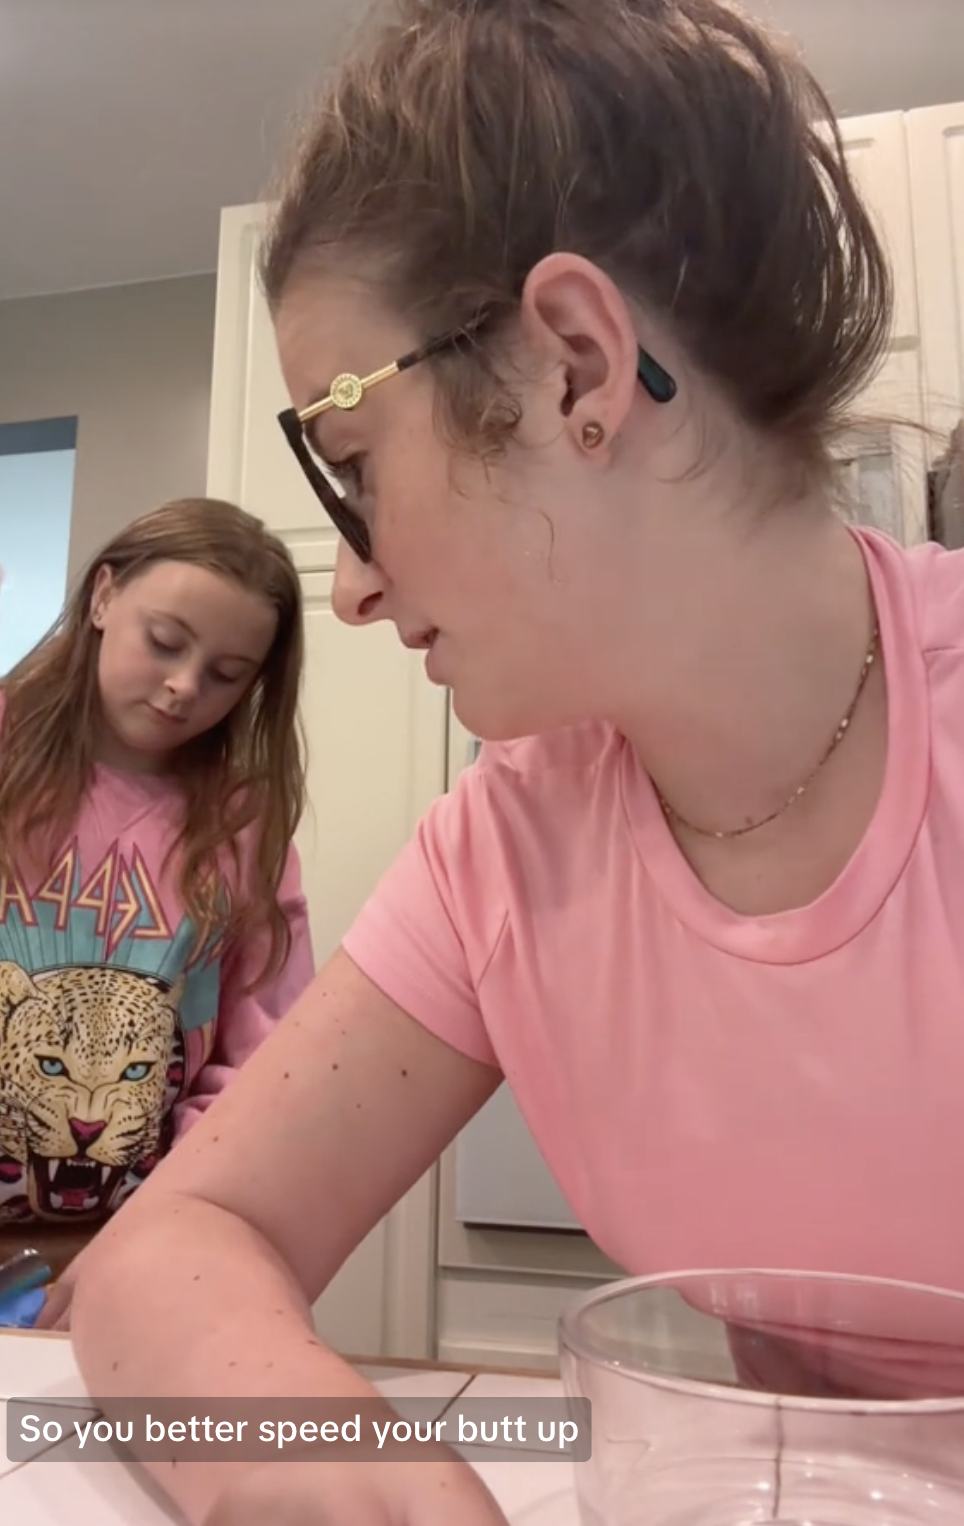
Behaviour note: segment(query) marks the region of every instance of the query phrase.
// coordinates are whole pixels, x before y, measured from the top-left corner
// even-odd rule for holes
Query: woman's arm
[[[500,1074],[445,1045],[386,998],[343,953],[339,952],[182,1142],[102,1231],[83,1257],[74,1294],[73,1340],[88,1387],[96,1397],[371,1396],[372,1387],[316,1339],[311,1318],[312,1304],[358,1244],[416,1181],[496,1087]],[[215,1463],[156,1470],[164,1486],[196,1523],[235,1474],[235,1466]]]

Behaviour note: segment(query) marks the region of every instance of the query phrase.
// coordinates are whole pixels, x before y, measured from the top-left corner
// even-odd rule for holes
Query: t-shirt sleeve
[[[388,870],[343,940],[344,951],[371,981],[398,1006],[447,1044],[475,1060],[498,1067],[499,1063],[486,1029],[478,990],[505,923],[505,913],[491,854],[486,853],[485,799],[480,779],[472,768],[460,777],[453,791],[434,802],[404,850]]]

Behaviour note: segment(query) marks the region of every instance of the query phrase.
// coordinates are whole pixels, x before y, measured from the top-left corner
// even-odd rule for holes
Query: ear
[[[566,429],[580,454],[603,458],[634,406],[646,396],[639,384],[639,341],[628,304],[617,286],[597,265],[578,255],[562,252],[549,255],[532,268],[522,293],[521,316],[524,330],[553,358],[558,368],[558,405]]]
[[[102,565],[97,571],[92,592],[89,612],[92,625],[99,630],[103,629],[105,615],[115,588],[114,570],[108,565]]]

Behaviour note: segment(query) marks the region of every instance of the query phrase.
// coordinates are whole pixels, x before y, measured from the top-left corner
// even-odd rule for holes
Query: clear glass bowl
[[[839,1526],[964,1526],[964,1295],[882,1280],[749,1270],[687,1273],[620,1281],[574,1299],[559,1323],[561,1374],[566,1393],[592,1403],[592,1458],[574,1466],[583,1526]]]

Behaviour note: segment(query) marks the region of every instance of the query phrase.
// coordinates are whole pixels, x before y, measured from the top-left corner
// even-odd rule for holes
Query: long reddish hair
[[[174,753],[171,768],[185,800],[182,827],[168,858],[179,857],[178,892],[202,943],[215,934],[233,941],[266,927],[271,941],[261,979],[278,971],[287,957],[291,936],[277,897],[289,847],[305,806],[305,754],[298,703],[304,646],[302,598],[298,576],[287,547],[258,520],[231,503],[201,497],[174,501],[129,525],[94,557],[49,634],[0,681],[4,701],[0,744],[0,873],[15,874],[14,843],[36,863],[50,862],[71,833],[92,778],[100,702],[97,673],[100,636],[89,616],[98,570],[108,566],[120,586],[162,561],[187,562],[228,578],[273,603],[278,615],[275,639],[253,685],[218,725]],[[242,880],[239,836],[250,828],[252,840]],[[225,874],[225,854],[233,863],[230,878]],[[242,886],[241,895],[232,893],[231,881]]]

